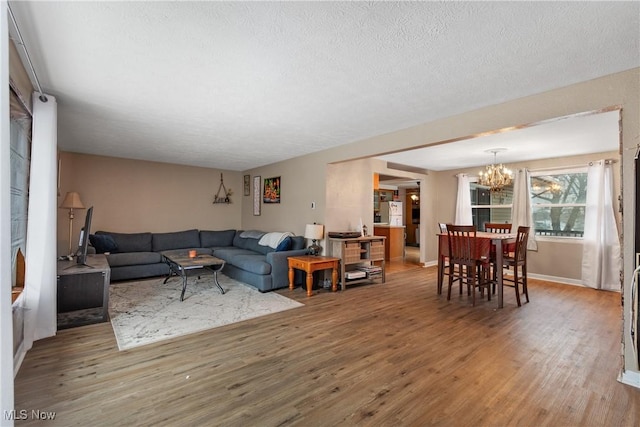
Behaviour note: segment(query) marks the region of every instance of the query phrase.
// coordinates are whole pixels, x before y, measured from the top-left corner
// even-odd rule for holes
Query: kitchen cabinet
[[[374,225],[374,235],[379,236],[385,236],[385,261],[400,261],[404,259],[405,247],[405,226],[378,225]]]

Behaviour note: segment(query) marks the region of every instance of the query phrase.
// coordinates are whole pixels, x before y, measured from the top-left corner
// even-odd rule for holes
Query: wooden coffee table
[[[332,291],[337,291],[337,283],[338,271],[340,259],[331,257],[319,256],[297,256],[293,257],[288,257],[289,275],[289,289],[294,290],[294,269],[302,270],[306,272],[306,280],[307,296],[312,296],[313,278],[313,272],[319,270],[332,269]]]
[[[193,270],[207,270],[213,272],[214,276],[214,282],[222,294],[226,293],[219,283],[217,277],[217,272],[222,270],[226,262],[209,254],[198,254],[194,257],[190,257],[186,249],[181,251],[170,251],[163,253],[163,259],[168,265],[170,270],[168,275],[162,283],[166,283],[173,275],[181,276],[183,284],[180,299],[183,302],[187,284],[187,272]]]

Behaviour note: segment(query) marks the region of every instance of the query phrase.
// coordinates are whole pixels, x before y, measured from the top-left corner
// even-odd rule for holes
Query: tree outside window
[[[539,173],[531,175],[531,196],[535,233],[540,236],[583,237],[587,186],[587,175],[586,168],[574,171],[561,171],[553,173]]]

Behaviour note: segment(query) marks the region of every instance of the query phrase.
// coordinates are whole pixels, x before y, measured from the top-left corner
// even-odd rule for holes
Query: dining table
[[[477,231],[474,239],[478,239],[478,246],[482,246],[487,243],[495,247],[496,261],[495,259],[496,279],[496,283],[498,295],[498,308],[503,308],[503,288],[504,246],[508,243],[515,242],[518,233],[499,233],[485,232]],[[438,288],[438,294],[442,294],[442,289],[444,277],[444,264],[449,251],[448,233],[438,233],[438,280],[437,284]]]

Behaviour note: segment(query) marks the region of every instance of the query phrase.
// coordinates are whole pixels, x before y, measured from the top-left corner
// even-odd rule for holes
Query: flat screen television
[[[84,227],[81,229],[79,243],[79,247],[77,253],[77,264],[87,265],[86,262],[88,249],[89,237],[91,226],[92,214],[93,210],[93,206],[88,209],[86,213]]]

